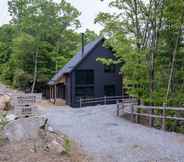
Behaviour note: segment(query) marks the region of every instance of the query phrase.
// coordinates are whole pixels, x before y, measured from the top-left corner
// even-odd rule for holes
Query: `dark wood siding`
[[[115,65],[115,70],[113,73],[109,72],[105,72],[104,67],[104,65],[96,61],[97,58],[99,57],[114,58],[114,56],[111,50],[109,50],[103,47],[103,42],[101,42],[82,62],[78,65],[72,73],[72,105],[73,107],[77,107],[79,106],[79,102],[76,101],[80,98],[78,97],[76,97],[76,93],[75,74],[77,70],[94,70],[94,97],[101,97],[105,96],[104,87],[105,86],[110,85],[114,85],[115,89],[115,95],[117,96],[121,96],[122,94],[122,77],[119,72],[120,72],[120,67],[119,65]]]

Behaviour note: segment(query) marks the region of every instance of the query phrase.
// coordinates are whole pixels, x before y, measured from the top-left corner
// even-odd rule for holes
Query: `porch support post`
[[[49,99],[51,102],[51,96],[52,98],[51,94],[52,96],[51,91],[51,86],[49,86]]]
[[[54,89],[54,104],[56,104],[57,92],[57,86],[55,82]]]

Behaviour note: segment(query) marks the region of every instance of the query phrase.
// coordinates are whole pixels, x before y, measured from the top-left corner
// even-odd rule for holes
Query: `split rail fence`
[[[150,127],[152,127],[154,123],[154,119],[160,119],[161,121],[161,127],[164,131],[166,128],[166,121],[167,119],[180,121],[184,121],[184,117],[182,117],[178,115],[173,116],[169,115],[166,115],[169,113],[167,113],[168,111],[183,112],[184,115],[184,108],[182,107],[177,107],[159,106],[150,106],[138,105],[129,103],[129,105],[126,105],[126,104],[122,102],[122,103],[117,104],[117,116],[121,115],[120,114],[120,110],[122,110],[122,115],[125,114],[129,114],[132,122],[140,123],[139,122],[139,118],[142,117],[146,117],[149,119],[149,123],[148,123]],[[176,114],[182,114],[180,113],[173,113]],[[158,111],[157,112],[157,113],[154,112]],[[158,113],[159,110],[159,115]]]

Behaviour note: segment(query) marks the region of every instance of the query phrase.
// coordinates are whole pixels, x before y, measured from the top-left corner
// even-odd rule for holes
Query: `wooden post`
[[[163,106],[162,119],[162,130],[166,130],[165,126],[166,114],[166,106],[165,102]]]
[[[107,104],[106,97],[105,95],[104,97],[104,105],[106,105]]]
[[[134,122],[134,113],[133,115],[134,111],[134,107],[132,103],[131,105],[131,121]]]
[[[137,114],[136,115],[135,117],[136,123],[139,123],[138,117],[140,116]],[[136,111],[136,113],[138,113],[139,108],[137,106]]]
[[[56,104],[57,92],[57,85],[55,83],[54,88],[54,104]]]
[[[51,87],[51,103],[53,100],[52,101],[53,98],[53,87]]]
[[[80,109],[82,106],[82,98],[80,98]]]
[[[120,116],[119,111],[120,113],[120,108],[118,102],[117,105],[117,111],[116,115],[119,117]]]
[[[149,126],[152,127],[153,127],[153,117],[151,116],[149,116]],[[150,109],[149,112],[150,115],[153,115],[154,111],[154,109]]]
[[[137,115],[136,119],[137,117],[136,122],[139,123],[140,123],[140,116],[138,115]],[[138,106],[142,105],[141,102],[141,100],[139,99],[137,100],[137,104]],[[139,108],[137,108],[137,113],[139,113],[137,114],[141,113],[141,109]]]
[[[51,87],[49,87],[49,99],[51,102],[51,96],[52,98],[51,93]]]

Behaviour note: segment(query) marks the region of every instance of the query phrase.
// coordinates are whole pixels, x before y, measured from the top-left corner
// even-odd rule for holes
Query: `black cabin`
[[[49,91],[47,94],[50,99],[63,99],[67,105],[69,105],[72,107],[80,107],[80,98],[97,98],[107,96],[122,96],[122,77],[120,73],[120,65],[113,65],[107,66],[95,60],[99,57],[112,58],[115,57],[110,49],[108,49],[103,46],[105,39],[103,38],[99,38],[94,41],[89,43],[78,53],[61,69],[57,72],[49,82]],[[56,93],[55,91],[56,88]]]

